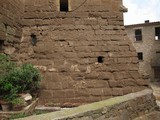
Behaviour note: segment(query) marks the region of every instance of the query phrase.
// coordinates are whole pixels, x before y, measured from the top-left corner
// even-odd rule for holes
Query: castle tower
[[[17,58],[23,62],[32,63],[36,65],[43,73],[44,79],[42,82],[42,87],[40,97],[41,104],[50,102],[62,105],[66,105],[68,102],[76,105],[98,101],[117,96],[120,96],[135,92],[148,88],[148,82],[141,77],[138,71],[138,61],[136,52],[126,34],[123,22],[123,12],[127,10],[122,5],[122,0],[24,0],[22,17],[18,25],[22,28],[22,36],[20,41],[19,39],[19,46],[12,53],[17,53]]]

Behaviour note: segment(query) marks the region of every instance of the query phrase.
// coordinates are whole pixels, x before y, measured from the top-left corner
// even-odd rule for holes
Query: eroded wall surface
[[[10,55],[15,53],[18,52],[19,49],[20,39],[22,36],[22,18],[24,5],[22,0],[0,0],[0,52],[3,52]]]
[[[126,36],[123,24],[123,15],[120,0],[112,1],[114,0],[88,0],[84,1],[74,0],[69,0],[69,12],[59,12],[59,0],[25,0],[25,6],[23,24],[23,37],[21,45],[20,56],[25,62],[33,63],[43,71],[45,79],[41,82],[43,87],[41,93],[42,102],[53,102],[63,104],[76,103],[85,103],[98,101],[116,96],[120,96],[143,89],[147,86],[147,82],[142,79],[138,72],[137,56],[135,50]],[[32,45],[31,34],[37,35],[37,42],[35,46]]]
[[[138,71],[138,64],[136,52],[126,34],[123,23],[123,8],[121,0],[86,0],[82,1],[78,0],[69,0],[69,12],[59,12],[59,0],[24,0],[24,10],[22,19],[22,25],[23,33],[20,40],[19,48],[17,58],[23,62],[32,63],[36,65],[41,71],[44,77],[40,94],[40,104],[47,103],[52,103],[64,106],[71,106],[98,101],[117,96],[121,96],[130,93],[142,90],[148,87],[148,83],[140,75]],[[16,2],[19,7],[21,7],[18,3]],[[15,19],[17,22],[19,19]]]

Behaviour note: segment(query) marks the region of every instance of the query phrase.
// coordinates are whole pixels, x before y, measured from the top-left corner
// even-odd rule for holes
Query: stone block
[[[108,88],[103,88],[103,95],[106,96],[112,96],[112,89]]]
[[[7,26],[6,32],[8,33],[6,34],[15,35],[15,29],[9,26]]]
[[[123,80],[124,86],[136,86],[136,81],[134,79],[128,78],[130,79],[125,79]]]
[[[48,3],[50,1],[46,0],[47,1],[39,0],[35,0],[35,1],[34,5],[37,6],[48,5]],[[48,6],[48,7],[49,7],[50,6]]]
[[[61,90],[62,88],[62,83],[60,82],[53,82],[49,81],[51,82],[47,82],[47,90]]]
[[[81,65],[78,67],[81,72],[86,72],[87,68],[85,65]],[[86,77],[85,76],[85,78],[86,78]]]
[[[113,74],[109,72],[101,72],[100,74],[99,72],[98,79],[103,80],[112,80],[113,78]]]
[[[66,80],[68,81],[64,80],[62,83],[62,89],[70,89],[74,88],[75,82],[74,81],[70,81]]]
[[[43,88],[44,90],[48,88],[47,87],[46,80],[42,80],[44,81],[41,81],[40,85],[42,90]]]
[[[140,77],[140,75],[138,71],[129,71],[129,73],[133,79],[139,79]]]
[[[89,88],[94,88],[97,82],[97,80],[88,80],[90,81],[86,81],[86,87]]]
[[[2,40],[6,40],[6,33],[5,32],[0,30],[0,39]]]
[[[52,98],[66,98],[67,96],[66,97],[66,91],[62,90],[55,90],[53,91],[52,89]],[[46,97],[44,96],[43,96],[44,98]],[[70,93],[67,94],[68,95]]]
[[[48,82],[57,82],[61,81],[61,77],[56,73],[54,73],[46,72],[44,75],[45,80]]]
[[[1,21],[0,26],[0,31],[5,32],[6,32],[6,28],[5,23],[4,25]]]
[[[78,106],[86,103],[88,102],[86,100],[89,98],[85,96],[86,97],[76,97],[67,99],[70,103],[71,104],[74,106]]]
[[[89,97],[90,94],[88,90],[86,89],[76,89],[75,92],[75,96],[78,97]]]
[[[66,90],[63,92],[65,92],[65,96],[68,98],[74,98],[75,96],[75,90],[71,89]]]
[[[122,71],[118,71],[120,72],[115,72],[113,73],[115,80],[120,81],[127,78],[130,78],[130,74],[126,72]]]
[[[25,26],[31,26],[35,24],[35,20],[34,19],[30,19],[28,20],[24,19],[23,21],[22,19],[22,24]]]
[[[136,86],[132,87],[132,92],[136,92],[141,91],[147,88],[148,87],[142,86]]]
[[[89,19],[84,19],[84,24],[87,25],[97,25],[98,23],[97,19],[93,18],[87,18]]]
[[[48,66],[51,65],[49,66],[54,65],[54,62],[51,60],[41,59],[43,60],[38,60],[38,64],[44,66]]]
[[[91,73],[87,74],[86,74],[85,78],[88,79],[97,79],[97,78],[99,74],[97,72],[93,71]]]
[[[22,29],[16,29],[15,32],[15,38],[16,36],[19,40],[19,42],[22,35]]]
[[[129,85],[128,87],[124,87],[123,90],[123,94],[125,95],[131,93],[132,93],[132,89]]]
[[[131,58],[118,58],[117,63],[131,63],[131,61],[132,63]],[[121,47],[120,46],[120,48],[121,48]]]
[[[139,85],[144,86],[149,86],[149,80],[147,79],[148,80],[140,79],[136,79],[136,83]]]
[[[100,101],[103,99],[99,96],[90,96],[90,97],[86,99],[86,103],[90,103]]]
[[[123,95],[123,91],[122,88],[112,88],[112,95],[115,96],[122,96]]]
[[[61,20],[63,26],[63,24],[71,25],[70,24],[72,25],[75,21],[75,18],[65,18]]]
[[[52,90],[41,90],[40,95],[40,99],[45,99],[43,98],[48,99],[49,99],[53,98],[53,94]]]
[[[5,47],[4,53],[8,55],[12,55],[16,50],[14,47]]]
[[[120,81],[113,80],[109,80],[108,82],[110,87],[113,88],[118,87],[120,83]]]
[[[13,43],[14,39],[14,36],[13,35],[9,35],[9,33],[6,37],[7,42],[6,40],[6,42],[11,43]]]
[[[102,96],[103,94],[103,89],[101,88],[91,88],[90,87],[89,92],[92,96]]]
[[[97,80],[95,84],[94,83],[94,88],[109,88],[109,86],[108,81],[102,80]]]
[[[73,72],[71,76],[73,80],[79,80],[77,81],[81,80],[84,80],[84,73],[78,72],[74,73]]]

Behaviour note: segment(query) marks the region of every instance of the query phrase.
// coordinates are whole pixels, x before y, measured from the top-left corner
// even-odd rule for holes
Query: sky
[[[123,4],[127,9],[128,7],[128,12],[126,13],[124,13],[124,24],[126,25],[133,24],[144,23],[145,20],[150,20],[150,22],[160,21],[160,0],[123,0]]]

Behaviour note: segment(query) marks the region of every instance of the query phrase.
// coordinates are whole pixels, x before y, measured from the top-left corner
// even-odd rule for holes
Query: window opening
[[[98,62],[99,63],[103,63],[104,61],[104,57],[102,56],[100,56],[97,58]]]
[[[31,42],[33,46],[35,46],[37,42],[37,36],[33,34],[31,34]]]
[[[155,40],[160,40],[160,27],[156,27],[155,30]]]
[[[2,40],[0,40],[0,51],[3,50],[4,41]]]
[[[142,41],[142,30],[141,29],[137,29],[136,31],[135,29],[135,37],[136,41]]]
[[[60,11],[68,12],[68,0],[60,0]]]
[[[143,53],[141,52],[138,53],[138,58],[139,60],[143,60]]]

